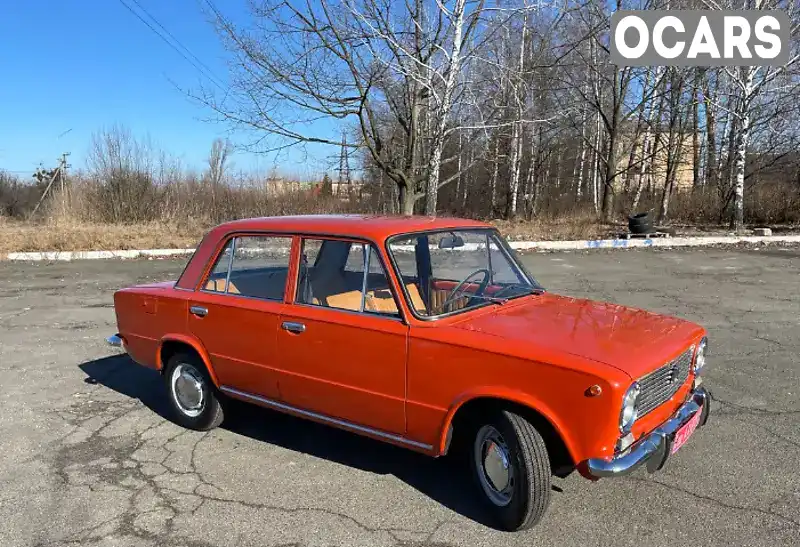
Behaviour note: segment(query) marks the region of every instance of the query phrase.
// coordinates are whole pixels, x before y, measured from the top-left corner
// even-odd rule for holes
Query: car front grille
[[[671,398],[685,382],[689,375],[694,346],[686,350],[679,356],[653,372],[641,378],[638,382],[640,386],[640,394],[637,400],[638,412],[639,417],[644,416]]]

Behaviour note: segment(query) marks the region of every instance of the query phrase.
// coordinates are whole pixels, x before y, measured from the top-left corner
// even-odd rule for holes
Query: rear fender
[[[179,342],[185,344],[193,349],[200,357],[207,369],[212,381],[216,387],[219,387],[218,379],[211,363],[210,357],[203,345],[197,338],[185,334],[177,333],[171,333],[162,337],[159,343],[155,361],[158,365],[158,369],[163,372],[163,368],[166,363],[162,363],[161,358],[162,349],[165,343],[172,342]]]

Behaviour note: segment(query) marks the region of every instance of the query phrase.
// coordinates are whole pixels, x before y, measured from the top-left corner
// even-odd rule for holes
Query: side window
[[[233,239],[230,239],[226,244],[223,250],[219,255],[215,264],[210,273],[204,287],[206,291],[225,293],[226,287],[227,275],[229,270],[232,251]]]
[[[205,286],[206,290],[269,300],[282,300],[287,280],[291,245],[291,238],[282,236],[240,236],[233,239],[221,254],[218,262],[213,269]]]
[[[301,265],[299,274],[297,300],[301,303],[358,312],[397,316],[399,314],[395,299],[389,287],[388,278],[375,248],[368,244],[330,240],[304,239],[302,244]]]

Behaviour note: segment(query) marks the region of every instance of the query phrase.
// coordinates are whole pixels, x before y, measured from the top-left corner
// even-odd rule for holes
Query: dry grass
[[[88,224],[76,222],[29,223],[0,219],[0,254],[13,252],[106,250],[169,248],[194,248],[211,226],[161,223],[157,222],[119,225],[111,224]],[[586,219],[578,221],[561,220],[548,222],[542,221],[523,222],[493,221],[494,225],[510,240],[592,239],[598,237],[605,237],[614,232],[614,228]]]
[[[0,255],[13,252],[109,250],[172,248],[194,248],[213,225],[155,222],[132,224],[89,224],[76,221],[64,221],[44,223],[30,223],[12,220],[0,216]],[[601,223],[590,214],[559,218],[525,221],[494,220],[490,222],[509,240],[586,240],[611,238],[626,230],[626,226]],[[677,235],[724,235],[731,232],[726,227],[709,225],[702,227],[690,225],[672,226]],[[785,233],[797,233],[800,227],[787,225],[780,226],[772,225],[774,231]]]
[[[192,248],[197,245],[206,231],[201,227],[179,226],[156,223],[125,225],[61,223],[57,224],[34,224],[6,221],[0,223],[0,254],[12,252],[39,251],[110,250],[165,248]]]
[[[623,230],[623,225],[611,225],[600,222],[596,217],[588,215],[568,216],[557,219],[551,219],[524,221],[517,221],[495,220],[491,222],[508,240],[576,240],[599,239],[611,237]]]

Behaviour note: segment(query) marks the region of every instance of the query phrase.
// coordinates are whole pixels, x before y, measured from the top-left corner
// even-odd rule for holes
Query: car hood
[[[475,315],[453,326],[464,329],[504,338],[512,343],[544,348],[559,353],[579,356],[617,368],[636,379],[650,372],[678,355],[704,332],[699,325],[682,319],[609,303],[559,296],[548,292],[493,307],[492,312]]]

